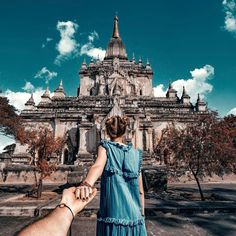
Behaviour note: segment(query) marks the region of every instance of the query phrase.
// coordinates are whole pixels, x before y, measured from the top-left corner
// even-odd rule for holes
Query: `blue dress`
[[[127,145],[123,145],[116,142],[105,140],[103,140],[99,143],[106,149],[107,155],[107,160],[101,177],[100,200],[100,208],[97,214],[97,223],[96,236],[147,236],[145,224],[145,220],[141,213],[141,204],[139,190],[138,177],[140,173],[142,164],[142,151],[139,149],[134,149],[131,142]]]

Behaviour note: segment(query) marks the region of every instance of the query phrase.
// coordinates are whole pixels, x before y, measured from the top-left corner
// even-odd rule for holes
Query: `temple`
[[[143,63],[140,57],[137,62],[134,57],[130,60],[126,52],[125,46],[120,36],[118,25],[118,17],[115,16],[112,36],[108,44],[104,60],[97,59],[96,62],[93,58],[88,64],[84,61],[81,66],[79,73],[80,81],[77,91],[77,96],[71,97],[66,95],[64,90],[62,80],[51,97],[48,87],[42,97],[40,102],[36,107],[32,95],[25,105],[25,109],[21,112],[21,116],[28,127],[36,128],[43,125],[49,127],[54,131],[55,137],[66,137],[66,143],[61,157],[59,162],[63,165],[79,165],[84,163],[93,161],[96,155],[98,142],[102,139],[108,138],[105,129],[104,123],[107,118],[114,115],[129,116],[130,122],[124,141],[128,142],[132,142],[134,146],[143,149],[145,158],[143,160],[150,163],[152,161],[160,165],[164,164],[162,158],[157,156],[153,159],[154,151],[163,130],[169,123],[173,122],[181,127],[188,122],[194,122],[197,115],[207,112],[207,108],[206,104],[199,96],[195,104],[192,104],[185,88],[183,88],[182,96],[178,97],[177,92],[170,83],[165,97],[154,97],[152,82],[153,78],[153,71],[149,62]],[[26,147],[17,142],[12,158],[12,162],[16,164],[27,164],[28,155]]]

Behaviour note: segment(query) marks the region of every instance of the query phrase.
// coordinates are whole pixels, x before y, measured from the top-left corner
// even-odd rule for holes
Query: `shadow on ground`
[[[202,214],[187,216],[175,215],[171,215],[165,214],[158,217],[153,218],[149,220],[153,221],[157,225],[159,225],[159,229],[162,229],[163,234],[157,234],[160,235],[189,235],[201,235],[224,236],[232,236],[236,235],[236,216],[232,215],[224,214]],[[158,231],[158,226],[157,229]]]

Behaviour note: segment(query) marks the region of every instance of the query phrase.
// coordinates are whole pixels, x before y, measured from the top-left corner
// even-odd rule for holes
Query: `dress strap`
[[[107,140],[107,144],[108,143],[116,147],[117,147],[125,152],[128,152],[132,147],[133,146],[131,142],[130,141],[127,145],[123,145],[117,142],[111,141],[112,140]]]
[[[109,148],[106,140],[101,140],[98,145],[99,147],[100,145],[106,149],[108,149]]]

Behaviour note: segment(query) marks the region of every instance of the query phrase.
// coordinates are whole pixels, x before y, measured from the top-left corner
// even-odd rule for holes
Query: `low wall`
[[[24,166],[8,166],[0,170],[0,184],[34,184],[35,182],[35,167],[26,165],[22,165]],[[70,173],[77,170],[76,166],[61,165],[57,167],[56,171],[52,173],[49,177],[46,177],[43,181],[48,184],[62,184],[67,183],[67,178],[69,173]],[[37,177],[39,177],[39,173],[37,171]]]
[[[167,189],[167,183],[196,183],[192,175],[188,173],[177,178],[173,178],[169,171],[164,167],[146,167],[144,166],[142,171],[145,191],[162,191]],[[35,175],[33,166],[25,165],[17,166],[10,165],[6,166],[1,166],[0,171],[0,185],[17,184],[35,184]],[[88,168],[83,167],[82,170],[77,166],[71,165],[60,165],[54,173],[44,179],[44,183],[49,184],[64,184],[68,182],[71,183],[76,183],[80,182],[87,172]],[[222,183],[226,182],[229,183],[236,183],[236,174],[232,173],[221,177],[214,175],[211,177],[206,177],[201,180],[202,183],[215,183],[213,182]],[[37,177],[39,177],[39,173],[37,173]]]

